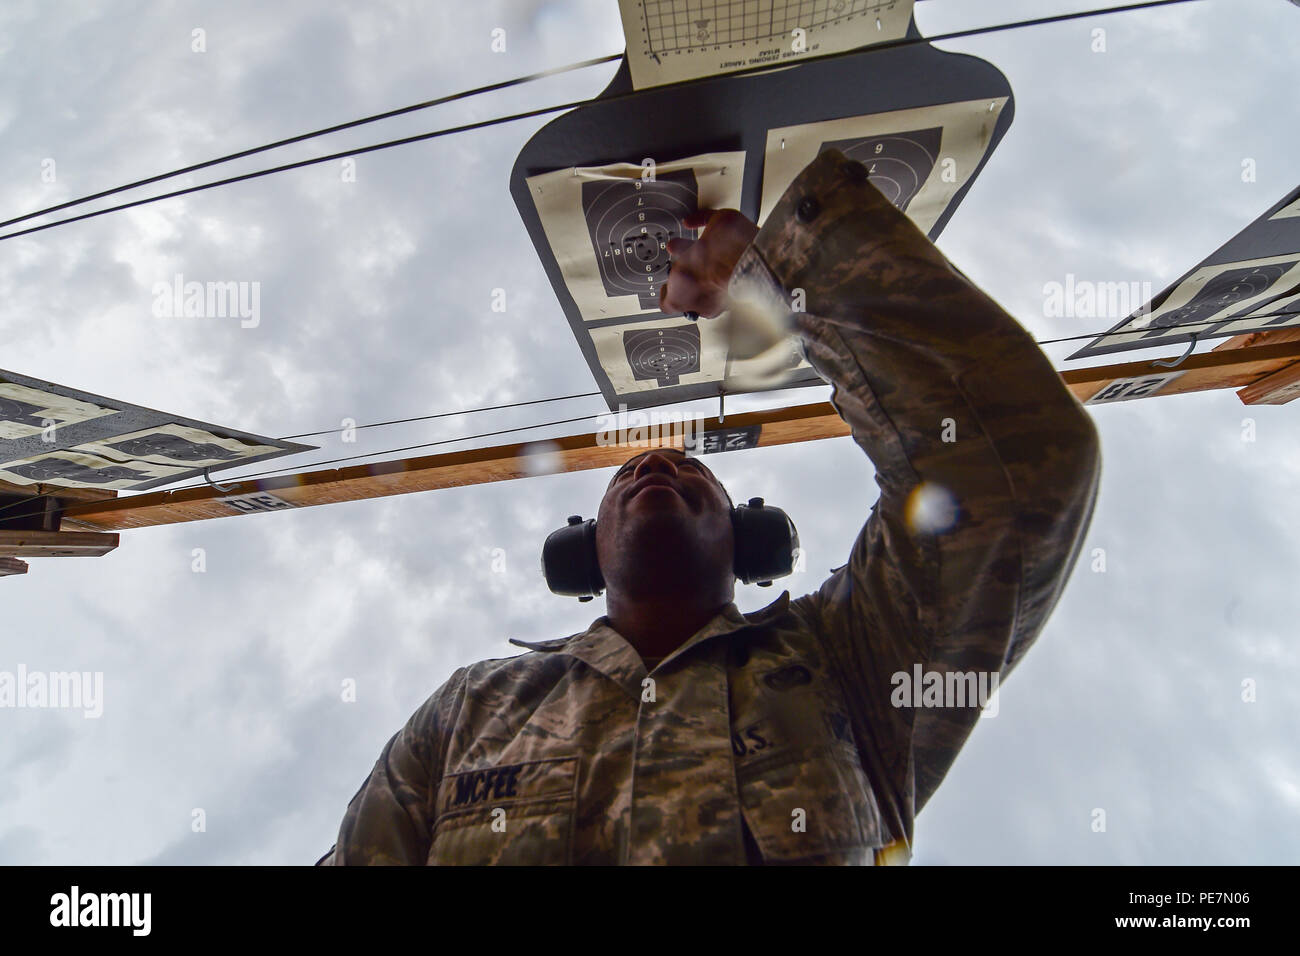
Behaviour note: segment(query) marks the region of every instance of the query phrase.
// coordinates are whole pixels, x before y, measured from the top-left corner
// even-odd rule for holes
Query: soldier
[[[1025,330],[954,268],[917,228],[870,184],[865,167],[830,149],[801,171],[761,230],[735,210],[700,210],[685,225],[705,229],[699,239],[672,241],[673,269],[661,295],[662,309],[716,316],[739,283],[758,288],[788,312],[797,292],[805,309],[792,314],[808,362],[833,386],[831,401],[875,466],[880,494],[847,559],[815,592],[743,615],[734,604],[734,539],[726,491],[700,460],[662,449],[635,455],[615,473],[598,511],[595,544],[609,611],[581,634],[526,646],[531,653],[460,668],[391,739],[347,812],[326,864],[885,863],[910,859],[914,818],[937,788],[978,718],[982,701],[949,698],[970,677],[1002,681],[1039,634],[1074,563],[1095,502],[1100,446],[1091,420]],[[927,504],[935,499],[947,505],[937,520]]]

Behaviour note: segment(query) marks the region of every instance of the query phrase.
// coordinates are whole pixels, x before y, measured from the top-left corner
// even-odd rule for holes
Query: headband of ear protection
[[[735,546],[734,575],[744,583],[770,587],[773,579],[792,574],[799,545],[797,530],[783,510],[765,505],[763,498],[750,498],[748,505],[732,506],[731,517]],[[604,591],[605,583],[598,564],[596,542],[596,520],[575,515],[569,517],[567,525],[551,533],[545,541],[542,552],[542,571],[549,588],[553,593],[589,601]]]

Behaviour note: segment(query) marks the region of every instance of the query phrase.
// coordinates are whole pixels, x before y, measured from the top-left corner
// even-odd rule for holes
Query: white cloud
[[[9,598],[0,659],[55,669],[103,669],[107,680],[104,718],[81,722],[60,714],[0,714],[1,807],[0,860],[39,863],[312,862],[331,844],[344,808],[389,736],[458,665],[517,653],[507,637],[544,640],[581,630],[605,608],[549,596],[536,568],[542,539],[570,513],[593,514],[609,475],[604,470],[125,533],[119,551],[96,561],[44,561],[1,585]],[[592,389],[588,373],[506,188],[515,154],[546,118],[361,156],[355,184],[325,164],[7,241],[0,264],[0,331],[6,368],[178,413],[274,435]],[[1290,407],[1246,410],[1230,392],[1100,407],[1105,483],[1083,558],[1043,638],[1000,693],[1000,716],[982,723],[917,826],[918,862],[1259,863],[1295,859],[1298,781],[1286,761],[1296,723],[1293,576],[1300,561],[1294,488],[1300,468]],[[945,252],[1040,337],[1093,332],[1093,325],[1041,318],[1043,284],[1070,273],[1096,280],[1174,279],[1290,188],[1300,131],[1285,123],[1294,69],[1284,47],[1260,40],[1294,24],[1295,10],[1261,0],[1106,19],[1111,52],[1090,54],[1086,22],[947,44],[996,62],[1017,92],[1015,124],[941,240]],[[0,207],[12,213],[291,133],[622,48],[616,7],[606,0],[528,5],[506,1],[469,7],[390,2],[323,12],[247,3],[156,11],[142,24],[120,10],[5,3],[0,9]],[[713,468],[737,500],[758,493],[792,514],[810,560],[786,585],[798,596],[842,560],[876,493],[870,464],[849,439],[722,456]],[[236,172],[599,92],[613,73],[607,66],[232,164]],[[256,330],[151,317],[149,286],[174,274],[262,282],[264,321]],[[311,461],[604,410],[598,398],[361,432],[354,446],[325,435]],[[929,0],[917,12],[929,34],[973,22],[972,4]],[[981,3],[979,22],[1045,14],[1042,3]],[[822,388],[750,401],[754,404],[825,399]],[[60,179],[50,190],[39,179],[41,157],[56,156]],[[772,591],[738,588],[742,610],[769,603]],[[1258,159],[1259,182],[1239,182],[1241,155]],[[507,28],[509,54],[489,51],[490,29]],[[189,52],[190,29],[208,29],[208,53]],[[1257,442],[1240,442],[1240,418],[1258,418]],[[1108,572],[1089,571],[1090,548],[1106,548]],[[489,311],[494,287],[508,288],[509,312]],[[192,808],[208,811],[208,833],[190,832]],[[1089,829],[1093,808],[1108,809],[1108,833]],[[1257,703],[1240,701],[1241,679],[1258,680]],[[342,680],[357,681],[357,703],[341,701]],[[202,547],[208,571],[191,572],[192,549]],[[507,571],[492,571],[491,548],[502,548]]]

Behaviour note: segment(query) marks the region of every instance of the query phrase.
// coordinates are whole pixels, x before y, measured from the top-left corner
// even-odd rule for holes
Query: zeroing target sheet
[[[914,0],[620,0],[631,77],[636,90],[770,64],[791,65],[803,57],[843,52],[905,36],[911,17]]]
[[[983,157],[1006,98],[968,101],[798,125],[768,130],[759,223],[760,227],[799,172],[827,149],[836,149],[867,166],[871,182],[927,234],[963,186],[970,180]]]

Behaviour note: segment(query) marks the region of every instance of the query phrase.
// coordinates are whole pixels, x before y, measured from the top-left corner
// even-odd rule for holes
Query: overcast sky
[[[605,608],[550,596],[537,570],[542,539],[570,513],[595,514],[609,469],[127,533],[108,558],[34,560],[29,575],[1,579],[0,670],[104,672],[103,713],[0,709],[0,863],[313,863],[333,842],[344,810],[387,740],[457,667],[519,652],[506,639],[545,640],[584,630]],[[9,240],[0,247],[0,368],[268,437],[595,389],[507,190],[514,157],[548,117],[362,156],[352,183],[331,163]],[[1300,407],[1245,407],[1231,390],[1093,408],[1103,441],[1103,488],[1084,554],[1049,624],[916,823],[915,863],[1283,863],[1300,861],[1300,762],[1295,580],[1300,569]],[[985,58],[1005,72],[1015,94],[1015,122],[938,243],[947,255],[1040,339],[1091,333],[1121,318],[1046,318],[1043,285],[1075,277],[1166,286],[1298,184],[1295,49],[1300,10],[1285,0],[1205,0],[1197,4],[1026,29],[941,45]],[[294,133],[623,48],[617,2],[101,3],[5,1],[0,14],[0,218]],[[709,463],[737,500],[759,494],[791,513],[809,556],[807,571],[781,582],[799,597],[842,562],[876,495],[870,463],[849,438],[714,456]],[[597,94],[614,73],[610,64],[284,150],[278,162]],[[598,397],[363,432],[354,446],[325,441],[310,461],[605,410]],[[155,318],[150,289],[179,272],[191,280],[260,282],[261,321]],[[923,0],[916,17],[924,34],[1089,7],[1079,0]],[[729,404],[729,408],[826,400],[822,387]],[[737,585],[737,605],[753,611],[780,593]],[[491,312],[491,289],[507,289],[508,312]],[[506,53],[489,49],[495,27],[506,29]],[[1059,366],[1078,343],[1047,349]],[[194,29],[205,30],[206,52],[192,52]],[[232,172],[271,164],[257,156]]]

